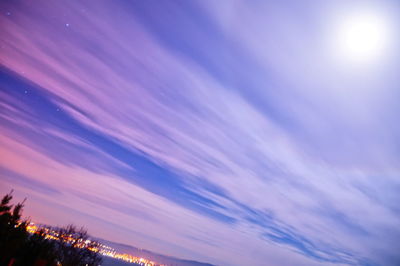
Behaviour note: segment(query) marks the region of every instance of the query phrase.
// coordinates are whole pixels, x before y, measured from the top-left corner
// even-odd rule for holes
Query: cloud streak
[[[392,61],[385,69],[385,73],[376,72],[367,79],[347,78],[330,64],[323,57],[317,38],[320,28],[313,28],[324,8],[318,5],[301,7],[296,16],[292,8],[277,3],[245,5],[241,2],[227,6],[205,2],[161,2],[156,5],[140,2],[70,2],[38,4],[4,2],[0,4],[1,43],[0,100],[1,151],[6,155],[0,162],[2,193],[15,186],[18,195],[27,194],[34,207],[27,210],[32,217],[51,223],[60,223],[67,219],[90,225],[89,230],[98,236],[185,258],[201,260],[222,265],[265,264],[266,260],[272,265],[390,265],[400,260],[394,248],[400,237],[398,200],[399,176],[397,142],[400,131],[394,124],[398,104],[392,100],[398,93],[391,73],[398,65]],[[39,210],[45,206],[59,215]],[[351,88],[351,92],[344,92],[342,88]]]

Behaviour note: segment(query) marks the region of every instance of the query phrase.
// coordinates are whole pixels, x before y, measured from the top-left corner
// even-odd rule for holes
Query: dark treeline
[[[99,243],[94,241],[86,242],[89,238],[88,234],[83,228],[79,229],[72,225],[62,228],[55,228],[54,231],[57,236],[57,239],[46,238],[46,233],[45,229],[41,229],[31,235],[27,230],[29,220],[22,220],[22,211],[24,206],[24,202],[13,205],[11,201],[13,197],[11,192],[3,197],[0,203],[0,266],[27,266],[31,265],[38,266],[51,266],[55,265],[72,266],[88,265],[89,266],[100,265],[102,261],[101,256],[97,253],[90,250],[99,248]]]

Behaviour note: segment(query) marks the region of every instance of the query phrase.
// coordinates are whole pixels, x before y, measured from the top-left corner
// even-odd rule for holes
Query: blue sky
[[[367,9],[382,15],[397,28],[399,5],[394,1],[186,1],[3,1],[0,5],[0,154],[0,192],[6,193],[13,187],[17,198],[28,198],[25,213],[35,221],[52,224],[74,223],[85,226],[92,235],[179,257],[224,265],[396,265],[400,260],[396,245],[400,240],[399,191],[400,187],[399,160],[399,70],[398,31],[391,31],[389,44],[379,58],[362,63],[336,53],[335,26],[345,13]]]

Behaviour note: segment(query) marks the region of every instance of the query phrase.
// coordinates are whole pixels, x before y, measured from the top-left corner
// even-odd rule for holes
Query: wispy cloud
[[[86,224],[95,235],[178,256],[220,264],[293,265],[345,264],[350,265],[389,265],[400,260],[394,247],[400,238],[399,228],[398,189],[400,185],[398,146],[399,127],[395,124],[398,105],[395,100],[397,79],[390,74],[396,63],[391,63],[384,75],[380,72],[363,79],[350,78],[327,63],[316,37],[321,29],[315,26],[324,10],[321,5],[289,6],[276,3],[233,3],[228,6],[219,3],[178,1],[158,3],[89,1],[84,3],[70,2],[0,3],[1,44],[0,101],[1,151],[6,155],[0,160],[2,192],[14,186],[20,195],[27,194],[32,206],[28,214],[47,223],[60,223],[68,219]]]

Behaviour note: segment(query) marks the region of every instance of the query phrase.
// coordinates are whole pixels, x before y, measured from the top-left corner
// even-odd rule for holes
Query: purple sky
[[[377,62],[359,65],[339,61],[328,43],[332,35],[331,25],[345,10],[371,8],[399,20],[400,9],[398,1],[165,1],[104,1],[3,0],[0,4],[0,192],[4,194],[13,188],[17,200],[28,197],[24,213],[34,221],[56,225],[72,223],[86,227],[92,235],[178,257],[223,265],[396,265],[400,260],[397,246],[400,240],[400,128],[398,121],[400,110],[400,60],[398,31],[392,33],[392,44]]]

